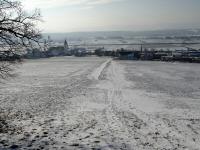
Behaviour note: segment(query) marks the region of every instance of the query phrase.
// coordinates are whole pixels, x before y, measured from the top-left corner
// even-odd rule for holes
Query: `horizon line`
[[[72,31],[56,32],[40,32],[43,34],[59,34],[74,33],[89,33],[100,32],[98,33],[103,32],[151,32],[162,31],[166,31],[173,30],[171,31],[176,30],[200,30],[200,26],[199,28],[178,28],[164,29],[160,29],[144,30],[98,30],[94,31],[96,30],[92,31]]]

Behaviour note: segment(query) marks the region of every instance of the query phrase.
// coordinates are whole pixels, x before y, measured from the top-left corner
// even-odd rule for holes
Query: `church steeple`
[[[64,43],[64,49],[67,50],[69,49],[69,46],[67,40],[65,40]]]
[[[141,43],[140,51],[143,52],[143,45]]]

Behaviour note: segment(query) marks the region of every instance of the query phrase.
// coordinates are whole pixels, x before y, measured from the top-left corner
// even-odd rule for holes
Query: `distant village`
[[[103,47],[100,47],[93,50],[87,50],[87,48],[81,47],[69,47],[67,40],[64,40],[63,45],[57,45],[53,44],[53,41],[48,36],[48,40],[45,40],[40,48],[27,48],[23,54],[12,54],[11,52],[7,51],[0,51],[0,60],[12,60],[24,58],[27,59],[32,59],[47,58],[51,57],[68,56],[84,57],[87,56],[97,56],[101,57],[105,56],[114,57],[115,59],[126,60],[144,60],[155,61],[153,60],[162,61],[169,61],[174,62],[172,61],[189,62],[200,63],[200,49],[184,48],[180,49],[172,49],[174,50],[167,49],[163,49],[143,48],[142,44],[139,49],[127,49],[123,48],[111,50],[107,50]]]

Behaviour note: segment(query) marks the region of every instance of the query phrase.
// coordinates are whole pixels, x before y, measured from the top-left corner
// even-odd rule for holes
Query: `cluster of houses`
[[[158,49],[152,49],[144,48],[143,50],[142,44],[140,49],[127,49],[107,50],[103,47],[97,48],[94,50],[87,50],[86,48],[78,47],[69,48],[68,42],[65,40],[63,46],[53,45],[55,46],[48,46],[51,45],[46,43],[48,42],[44,42],[44,47],[42,48],[38,48],[26,49],[24,54],[20,55],[9,51],[0,51],[0,60],[3,61],[7,61],[18,60],[22,58],[31,59],[46,58],[50,57],[67,56],[72,56],[81,57],[93,55],[100,56],[98,57],[104,56],[108,56],[117,58],[123,60],[150,60],[171,61],[193,62],[195,62],[200,63],[200,49],[195,49],[187,48],[178,50],[174,49],[173,50],[167,49],[168,50]]]
[[[28,59],[46,58],[52,57],[65,56],[74,56],[81,57],[89,55],[92,55],[92,52],[87,50],[85,49],[87,48],[77,47],[69,48],[68,42],[65,39],[64,44],[63,46],[54,45],[56,46],[45,46],[45,43],[44,46],[45,47],[41,48],[27,49],[25,54],[21,57]]]
[[[66,40],[64,42],[64,46],[48,46],[45,41],[44,43],[44,47],[42,48],[36,48],[26,49],[26,53],[21,57],[29,59],[40,58],[45,58],[57,56],[65,56],[70,55],[70,52],[68,44]]]
[[[121,60],[150,60],[171,61],[191,62],[195,62],[200,63],[200,50],[190,49],[190,48],[178,50],[174,49],[173,50],[153,49],[146,49],[148,48],[142,49],[142,48],[138,50],[137,49],[133,50],[123,49],[111,50],[107,50],[103,48],[105,47],[99,48],[97,48],[97,49],[93,51],[89,51],[88,52],[86,48],[77,47],[73,48],[69,48],[67,41],[65,41],[64,46],[57,46],[49,47],[46,51],[42,51],[38,49],[27,50],[27,53],[22,57],[27,58],[42,58],[58,56],[72,56],[81,57],[93,55],[100,56],[98,57],[104,56],[108,56],[117,58]]]
[[[186,50],[170,50],[156,49],[132,50],[120,49],[114,52],[106,52],[104,56],[109,53],[110,54],[112,54],[112,56],[116,57],[122,60],[151,60],[168,61],[173,61],[190,62],[195,62],[200,63],[200,50],[190,49],[189,48]]]

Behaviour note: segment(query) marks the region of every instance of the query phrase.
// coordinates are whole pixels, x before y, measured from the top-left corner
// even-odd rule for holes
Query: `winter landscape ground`
[[[95,149],[110,150],[114,149],[133,150],[155,150],[153,149],[180,150],[184,149],[195,150],[200,149],[200,68],[199,64],[158,62],[138,61],[121,61],[108,58],[86,57],[82,58],[68,57],[32,60],[26,60],[16,71],[18,75],[14,78],[0,84],[0,101],[1,115],[8,117],[8,122],[0,136],[0,149],[65,149],[69,150],[78,149]]]

